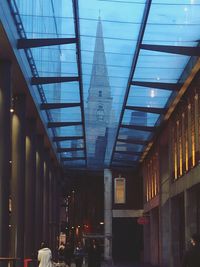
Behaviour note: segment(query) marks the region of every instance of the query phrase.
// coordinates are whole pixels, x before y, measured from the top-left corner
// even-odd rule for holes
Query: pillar
[[[188,242],[193,234],[197,232],[197,215],[198,217],[197,211],[198,207],[197,206],[197,197],[198,191],[195,190],[195,188],[190,188],[192,189],[184,190],[184,200],[185,218],[185,246],[188,250],[189,248],[190,242]]]
[[[26,138],[26,161],[25,184],[25,240],[24,238],[25,242],[24,252],[25,258],[33,258],[35,253],[35,231],[34,227],[35,223],[34,221],[35,215],[35,194],[36,182],[35,183],[36,172],[36,123],[35,119],[28,119],[27,121]]]
[[[43,238],[43,187],[44,167],[44,139],[42,135],[37,135],[36,140],[36,145],[37,149],[36,154],[36,179],[35,206],[35,251],[37,251],[40,247],[41,242]]]
[[[104,237],[104,256],[105,260],[109,261],[112,260],[112,175],[111,170],[107,169],[105,169],[104,172]]]
[[[48,231],[49,239],[49,245],[52,249],[52,228],[53,230],[52,225],[53,227],[52,222],[52,167],[51,168],[49,174],[49,230],[48,228],[49,232]],[[49,166],[54,166],[53,165],[53,161],[52,164]]]
[[[11,252],[12,256],[18,258],[23,259],[24,255],[24,215],[25,193],[25,95],[19,95],[14,98],[14,112],[12,116],[12,166],[11,189],[12,210],[11,215]]]
[[[44,174],[44,180],[43,197],[43,240],[45,240],[48,244],[49,240],[49,172],[49,151],[47,148],[45,151]]]
[[[0,257],[5,257],[9,255],[9,192],[10,170],[10,164],[9,162],[11,158],[11,139],[10,134],[11,132],[10,113],[11,85],[10,80],[11,82],[11,65],[9,61],[0,61],[0,130],[0,189]]]

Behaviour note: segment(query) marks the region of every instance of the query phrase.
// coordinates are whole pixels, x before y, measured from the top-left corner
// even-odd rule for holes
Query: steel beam
[[[130,139],[132,138],[128,139],[125,139],[119,138],[118,137],[117,142],[122,142],[130,144],[133,144],[146,145],[150,142],[148,141],[141,140],[135,139]]]
[[[83,90],[82,71],[82,67],[81,50],[80,33],[79,14],[79,1],[77,0],[72,0],[73,8],[74,19],[75,35],[77,39],[76,45],[76,49],[77,53],[76,52],[77,57],[78,71],[78,76],[80,77],[79,81],[79,85],[81,105],[81,115],[83,127],[83,135],[84,139],[85,155],[87,155],[87,151],[86,136],[85,122],[84,109],[84,99]],[[86,159],[86,167],[87,165],[87,157]]]
[[[73,157],[69,158],[67,157],[63,157],[62,156],[61,161],[68,161],[81,160],[86,160],[86,157]]]
[[[66,82],[70,82],[79,81],[79,77],[32,77],[31,82],[32,85],[47,84],[59,83]]]
[[[57,153],[68,152],[81,151],[85,150],[83,149],[85,148],[58,148],[57,151]]]
[[[144,107],[130,106],[126,106],[126,109],[131,110],[144,112],[151,113],[161,114],[165,114],[167,110],[166,108],[160,108],[148,107]]]
[[[47,126],[48,128],[61,127],[75,126],[82,125],[82,122],[48,122]]]
[[[135,130],[148,131],[153,132],[151,131],[156,131],[157,127],[146,126],[138,125],[128,125],[122,124],[121,127],[124,128],[130,129],[133,130]]]
[[[68,108],[81,106],[80,105],[80,103],[43,103],[40,105],[40,109],[42,110],[53,109]]]
[[[116,149],[114,153],[116,154],[116,153],[128,155],[133,155],[133,156],[137,155],[138,156],[142,155],[143,152],[133,151],[118,151],[120,150],[117,151]]]
[[[83,139],[83,136],[56,136],[54,137],[53,138],[54,143],[55,142],[62,141],[67,141],[76,140]]]
[[[133,160],[119,159],[113,158],[113,164],[115,162],[119,162],[123,164],[123,163],[126,164],[133,164],[138,162],[138,160],[136,161],[137,160]]]
[[[141,44],[140,48],[145,50],[149,50],[154,51],[168,53],[173,54],[177,54],[191,56],[200,56],[200,47],[194,47],[178,46],[160,45],[159,45]]]
[[[77,38],[44,38],[32,39],[28,39],[22,38],[24,39],[18,39],[17,44],[17,48],[20,49],[31,48],[38,47],[49,46],[58,45],[69,44],[76,43],[77,42]]]
[[[120,116],[119,121],[116,137],[112,152],[111,156],[111,160],[110,163],[112,162],[116,145],[120,130],[123,119],[123,117],[129,94],[131,86],[131,82],[132,82],[136,67],[140,51],[140,46],[141,46],[145,30],[149,14],[152,1],[153,0],[150,0],[146,1],[142,19],[139,33],[138,38],[136,45],[135,52],[133,58],[130,72],[129,77],[126,88],[124,99]]]
[[[182,85],[183,84],[177,83],[166,83],[154,82],[150,82],[136,81],[132,81],[131,84],[134,85],[144,87],[154,88],[156,89],[169,90],[176,91],[180,90],[180,89]]]

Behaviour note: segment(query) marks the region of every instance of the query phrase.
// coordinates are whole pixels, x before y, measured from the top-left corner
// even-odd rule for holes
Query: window
[[[99,92],[98,96],[101,97],[102,97],[102,91],[100,89],[99,91],[98,94]]]
[[[103,106],[101,105],[98,106],[96,117],[97,115],[97,121],[104,121],[104,115],[105,117]]]

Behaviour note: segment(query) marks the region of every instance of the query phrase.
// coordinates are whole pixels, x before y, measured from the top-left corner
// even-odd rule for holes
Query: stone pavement
[[[148,264],[132,263],[119,263],[115,264],[111,262],[112,263],[102,262],[101,265],[101,267],[152,267],[152,266]],[[76,267],[75,263],[72,263],[70,267]],[[87,267],[87,263],[85,263],[81,266],[83,267]]]
[[[109,263],[102,262],[101,267],[152,267],[152,266],[148,264],[138,263],[115,263],[117,264],[112,263],[108,264]]]
[[[152,267],[152,265],[141,263],[118,263],[114,264],[113,262],[104,262],[104,261],[101,263],[101,267]],[[62,264],[56,264],[55,267],[68,267],[68,265]],[[70,266],[71,267],[76,267],[75,263],[73,261]],[[82,266],[83,267],[87,267],[87,262],[84,262]]]

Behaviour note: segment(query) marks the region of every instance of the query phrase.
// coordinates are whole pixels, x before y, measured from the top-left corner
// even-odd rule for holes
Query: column
[[[56,201],[54,194],[55,190],[55,168],[54,163],[55,162],[51,161],[50,182],[49,180],[49,238],[50,242],[49,243],[52,250],[52,251],[56,249],[55,242],[55,238],[56,234],[55,229],[55,204],[54,204]]]
[[[10,170],[10,164],[9,162],[11,158],[11,139],[10,134],[11,132],[10,113],[11,85],[10,83],[11,79],[11,65],[9,61],[0,61],[0,130],[0,189],[0,257],[5,257],[9,255],[9,205],[9,192]]]
[[[58,239],[60,232],[60,188],[58,182],[59,181],[61,177],[60,177],[61,175],[59,169],[56,170],[55,183],[55,232],[57,240],[56,241],[57,244],[55,245],[58,245]]]
[[[49,175],[49,245],[52,249],[53,247],[52,237],[53,231],[53,170],[52,172],[53,161],[51,161],[51,165],[50,165],[51,167]]]
[[[37,149],[36,154],[36,189],[35,196],[36,194],[35,201],[35,221],[34,219],[35,227],[35,251],[37,251],[40,247],[41,242],[43,238],[43,188],[44,168],[44,139],[42,135],[37,135],[36,140],[36,145]]]
[[[12,256],[18,258],[23,259],[24,255],[24,215],[25,193],[25,95],[19,95],[14,98],[14,112],[12,116],[12,166],[11,189],[12,210],[11,217],[11,250]]]
[[[188,250],[190,248],[188,247],[190,243],[188,242],[190,239],[192,234],[197,232],[197,197],[198,191],[195,190],[195,188],[192,188],[188,190],[184,190],[184,206],[185,212],[184,210],[185,216],[185,246]]]
[[[43,200],[43,240],[45,240],[48,244],[49,240],[49,151],[47,148],[45,151],[44,174],[44,183]]]
[[[24,254],[25,258],[32,258],[34,257],[35,245],[35,231],[34,227],[35,223],[34,221],[35,215],[35,192],[36,184],[35,180],[36,174],[36,123],[35,119],[28,119],[27,121],[26,138],[26,156],[25,189],[25,237],[24,242],[25,240]]]
[[[107,169],[105,169],[104,172],[104,236],[105,234],[104,241],[104,256],[105,260],[109,261],[112,260],[112,175],[111,170]]]

